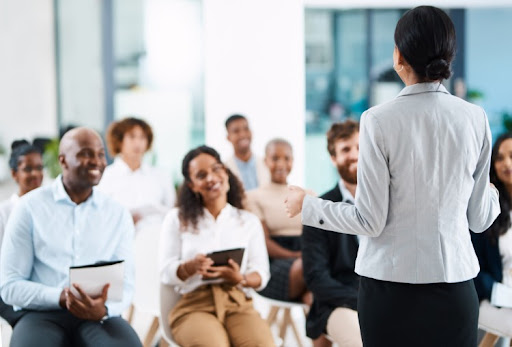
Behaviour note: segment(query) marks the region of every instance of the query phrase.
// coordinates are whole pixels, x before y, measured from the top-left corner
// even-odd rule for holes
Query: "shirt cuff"
[[[184,281],[179,278],[177,273],[179,266],[185,263],[185,261],[181,261],[183,262],[177,262],[170,264],[168,270],[167,275],[168,282],[165,284],[174,285],[180,285],[180,286],[185,284],[185,281]]]
[[[44,299],[48,304],[50,306],[49,309],[55,309],[62,308],[60,305],[60,296],[63,290],[64,289],[58,288],[50,288],[45,291],[44,295]]]
[[[303,201],[302,210],[301,214],[302,224],[318,228],[322,228],[324,221],[321,216],[320,216],[315,213],[317,204],[320,199],[312,196],[308,194],[306,194]]]

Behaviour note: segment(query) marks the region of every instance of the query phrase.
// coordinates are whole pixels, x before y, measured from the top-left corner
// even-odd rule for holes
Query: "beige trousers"
[[[328,336],[340,347],[363,347],[357,312],[351,309],[341,307],[334,310],[329,317],[326,329]]]
[[[200,287],[192,292],[183,295],[169,315],[169,322],[174,339],[181,347],[196,346],[205,346],[228,347],[233,346],[254,347],[259,346],[263,347],[275,346],[269,327],[253,307],[252,299],[246,297],[244,292],[235,287],[223,284],[215,284]]]

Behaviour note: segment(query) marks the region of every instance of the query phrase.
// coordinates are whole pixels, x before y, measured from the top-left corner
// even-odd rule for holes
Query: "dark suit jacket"
[[[358,241],[356,236],[321,230],[313,227],[304,226],[302,236],[302,253],[304,276],[308,289],[312,291],[315,299],[306,320],[306,333],[308,337],[315,339],[325,332],[327,321],[333,310],[338,307],[346,307],[356,310],[359,284],[359,277],[354,271],[355,264],[358,248]],[[332,190],[321,196],[322,199],[338,202],[344,200],[337,184]]]
[[[490,300],[492,289],[494,282],[502,282],[503,270],[501,258],[499,250],[499,239],[490,240],[492,239],[486,235],[488,231],[481,233],[475,233],[471,232],[471,237],[475,251],[479,261],[480,271],[474,281],[480,302],[485,299]]]

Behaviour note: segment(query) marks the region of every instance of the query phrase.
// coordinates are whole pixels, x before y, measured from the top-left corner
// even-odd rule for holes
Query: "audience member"
[[[115,157],[114,162],[106,168],[98,189],[116,200],[130,210],[137,230],[157,224],[159,229],[166,213],[175,205],[175,191],[170,177],[160,170],[143,162],[144,155],[151,147],[153,139],[153,133],[151,127],[144,120],[135,118],[125,118],[110,125],[107,131],[107,144],[111,155]]]
[[[487,327],[503,336],[512,337],[512,243],[511,220],[512,198],[512,133],[506,133],[498,138],[492,150],[490,174],[490,181],[495,185],[499,192],[501,212],[489,229],[480,234],[471,233],[473,243],[480,266],[480,271],[474,281],[480,302],[479,323],[482,327]],[[504,298],[509,300],[504,302]]]
[[[270,181],[268,170],[262,159],[255,156],[252,152],[251,147],[252,134],[247,120],[244,116],[235,114],[231,116],[226,120],[225,124],[227,132],[227,139],[233,146],[234,156],[226,161],[226,165],[242,182],[246,191],[249,191],[269,182]]]
[[[489,183],[490,156],[492,139],[486,114],[481,108],[449,94],[441,82],[451,76],[451,63],[455,55],[456,40],[453,22],[443,10],[429,6],[419,6],[404,13],[396,25],[393,58],[395,70],[406,86],[395,99],[367,110],[361,117],[360,152],[358,163],[357,191],[355,205],[327,201],[308,196],[299,187],[290,187],[286,208],[291,217],[303,211],[302,221],[305,225],[345,233],[370,236],[361,238],[356,264],[356,272],[361,276],[358,297],[358,315],[364,346],[476,346],[479,303],[473,280],[479,270],[478,261],[473,248],[468,228],[476,232],[483,232],[492,224],[500,212],[498,192]]]
[[[261,294],[267,297],[284,301],[300,301],[311,304],[311,296],[307,291],[303,276],[300,239],[302,228],[300,217],[289,219],[281,206],[287,194],[287,178],[292,169],[293,163],[292,146],[284,139],[273,139],[266,146],[265,164],[270,173],[271,182],[247,194],[247,203],[248,209],[259,217],[263,226],[267,248],[270,259],[270,269],[271,277],[269,282]]]
[[[14,328],[10,346],[140,346],[140,340],[129,324],[119,316],[128,306],[131,301],[134,275],[133,259],[133,224],[127,210],[92,187],[100,181],[106,162],[102,140],[97,133],[87,128],[75,128],[64,135],[60,143],[59,159],[63,172],[51,186],[40,188],[22,197],[12,212],[7,224],[1,255],[0,269],[1,295],[5,302],[25,311]],[[125,269],[123,299],[120,303],[108,300],[108,283],[104,286],[100,297],[90,297],[77,285],[69,282],[69,268],[108,260],[125,260]],[[76,296],[69,290],[68,285],[73,285],[81,296]]]
[[[241,183],[221,162],[219,154],[211,147],[201,146],[190,151],[183,159],[182,172],[185,180],[179,194],[178,208],[173,210],[166,216],[162,232],[160,273],[162,282],[171,285],[175,285],[183,295],[169,315],[168,319],[174,339],[181,346],[274,346],[269,327],[253,307],[248,288],[262,289],[269,279],[268,260],[261,225],[257,217],[242,209],[243,189]],[[241,266],[232,260],[226,266],[216,266],[207,255],[210,251],[245,247],[245,252]]]
[[[41,153],[39,149],[25,140],[17,140],[12,143],[11,148],[11,155],[9,161],[9,165],[12,176],[18,185],[18,192],[13,194],[9,199],[0,203],[0,246],[1,246],[8,218],[12,210],[22,196],[31,191],[41,186],[43,177],[43,163]],[[6,320],[12,327],[23,314],[23,311],[14,311],[12,306],[5,304],[0,297],[0,316]]]
[[[321,232],[316,227],[304,226],[302,236],[302,257],[306,284],[313,294],[313,303],[306,320],[306,335],[313,339],[315,347],[331,346],[331,342],[322,334],[327,333],[334,342],[340,347],[354,347],[362,345],[357,313],[357,299],[359,283],[359,277],[354,271],[358,247],[358,238],[354,235],[343,234],[334,232]],[[348,120],[343,123],[334,123],[327,133],[327,148],[333,164],[337,169],[340,179],[333,189],[324,194],[320,198],[336,202],[341,201],[354,204],[357,181],[357,167],[359,148],[359,126],[357,122]]]

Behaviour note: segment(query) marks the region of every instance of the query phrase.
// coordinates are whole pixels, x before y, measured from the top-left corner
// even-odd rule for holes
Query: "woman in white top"
[[[511,227],[512,191],[512,133],[505,133],[497,139],[493,148],[491,160],[490,179],[500,193],[500,199],[501,213],[489,229],[483,233],[471,235],[474,246],[480,265],[480,271],[475,280],[475,285],[480,301],[479,325],[485,329],[496,332],[501,336],[512,337],[512,236]]]
[[[263,231],[259,219],[254,215],[242,209],[243,189],[238,179],[221,163],[219,154],[211,148],[204,145],[190,151],[183,160],[182,171],[185,180],[179,194],[178,208],[173,210],[166,216],[162,230],[160,256],[160,273],[162,283],[176,286],[182,296],[168,317],[173,337],[180,346],[274,346],[273,340],[268,326],[254,309],[249,295],[251,287],[258,290],[264,288],[269,279],[269,266]],[[216,266],[206,254],[216,251],[244,247],[244,255],[240,266],[231,259],[227,265]]]
[[[110,125],[106,135],[109,151],[115,158],[113,163],[106,168],[98,187],[102,191],[116,200],[130,210],[137,230],[141,230],[144,227],[161,223],[166,213],[175,205],[175,191],[170,177],[158,169],[143,163],[144,154],[151,148],[153,137],[152,129],[145,121],[135,118],[125,118]]]
[[[478,300],[472,279],[477,275],[479,268],[468,229],[481,232],[488,228],[499,213],[498,193],[489,183],[491,137],[487,117],[481,108],[449,94],[440,82],[451,75],[450,66],[455,54],[455,32],[453,24],[446,13],[436,7],[420,6],[405,13],[397,24],[395,32],[394,68],[406,86],[394,100],[369,109],[361,116],[357,187],[355,205],[329,202],[308,196],[298,187],[291,188],[286,205],[290,216],[302,212],[303,224],[344,233],[362,235],[355,270],[361,277],[358,304],[358,312],[364,346],[476,346],[478,313]]]
[[[0,247],[2,243],[5,229],[9,215],[21,196],[41,186],[43,177],[43,163],[40,150],[25,140],[16,140],[11,145],[11,155],[9,160],[9,164],[11,171],[11,175],[18,185],[18,192],[14,194],[7,200],[0,202]],[[12,306],[5,304],[0,298],[0,316],[9,322],[10,325],[14,327],[15,324],[22,315],[22,311],[13,311]]]

